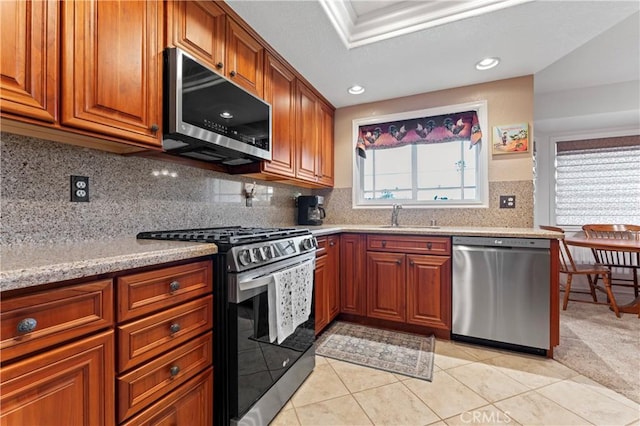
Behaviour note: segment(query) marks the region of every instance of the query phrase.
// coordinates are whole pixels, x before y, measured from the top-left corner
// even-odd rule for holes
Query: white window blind
[[[640,136],[627,136],[621,137],[574,141],[556,142],[556,188],[555,211],[557,225],[578,226],[588,223],[605,223],[640,224]]]

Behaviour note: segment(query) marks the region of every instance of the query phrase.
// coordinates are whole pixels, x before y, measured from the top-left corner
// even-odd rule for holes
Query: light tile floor
[[[523,355],[456,342],[437,340],[433,381],[429,382],[317,356],[315,370],[273,421],[271,425],[316,425],[329,426],[352,425],[556,425],[640,425],[640,405],[600,385],[553,360],[527,355]]]

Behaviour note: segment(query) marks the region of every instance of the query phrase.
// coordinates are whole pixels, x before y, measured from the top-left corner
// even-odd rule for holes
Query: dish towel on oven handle
[[[292,334],[298,326],[308,320],[310,315],[313,290],[313,259],[291,268],[275,273],[268,289],[269,323],[269,335],[271,343],[275,341],[279,344]]]

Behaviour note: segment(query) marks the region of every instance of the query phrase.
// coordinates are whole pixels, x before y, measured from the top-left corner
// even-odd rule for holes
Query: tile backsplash
[[[282,184],[258,181],[252,207],[247,207],[243,193],[244,184],[254,182],[249,179],[176,164],[132,156],[125,156],[2,132],[0,138],[0,244],[32,242],[87,240],[109,237],[132,236],[141,231],[234,225],[251,226],[291,226],[296,224],[295,195],[311,193],[306,189]],[[70,175],[89,176],[89,202],[70,202]]]

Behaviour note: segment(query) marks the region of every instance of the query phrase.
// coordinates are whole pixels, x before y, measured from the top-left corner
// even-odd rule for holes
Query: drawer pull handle
[[[382,242],[382,246],[385,247],[386,247],[386,243],[387,244],[386,240],[383,240]]]
[[[35,330],[37,326],[37,320],[33,318],[25,318],[18,323],[17,328],[18,333],[26,333],[31,332]]]
[[[173,378],[179,374],[180,370],[179,366],[175,365],[170,368],[170,372],[171,378]]]
[[[173,293],[179,290],[180,289],[180,285],[179,281],[175,280],[176,281],[172,281],[169,286],[170,292]]]
[[[427,249],[431,250],[432,248],[432,244],[431,242],[427,242]]]
[[[171,334],[174,334],[180,331],[181,329],[180,325],[178,323],[174,323],[170,325],[170,330]]]

